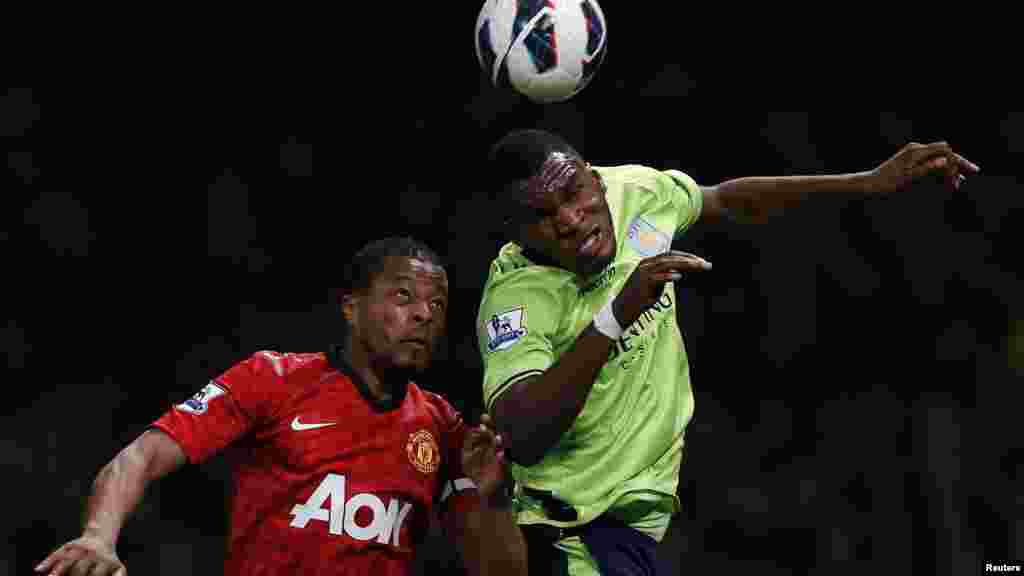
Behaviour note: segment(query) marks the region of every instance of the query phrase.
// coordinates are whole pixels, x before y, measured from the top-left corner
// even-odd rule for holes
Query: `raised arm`
[[[714,186],[702,187],[703,201],[702,220],[709,221],[722,220],[728,215],[747,222],[764,222],[773,213],[798,203],[809,194],[823,192],[848,192],[870,194],[890,193],[904,189],[920,178],[935,174],[943,174],[951,188],[958,189],[964,178],[963,173],[973,174],[979,172],[979,167],[954,152],[946,141],[927,144],[910,143],[874,170],[840,175],[767,177],[749,177],[730,180]]]
[[[609,357],[614,340],[601,333],[591,324],[580,335],[573,346],[552,366],[541,374],[524,378],[515,383],[495,400],[494,411],[498,426],[508,445],[510,459],[522,466],[530,466],[540,461],[544,455],[570,427],[580,412],[599,372]]]
[[[484,413],[479,427],[467,429],[462,451],[462,468],[476,485],[476,490],[466,491],[453,519],[452,535],[457,549],[468,573],[473,576],[494,575],[508,576],[517,575],[527,576],[528,571],[527,546],[515,519],[508,490],[510,478],[506,470],[501,439],[494,431],[490,417]]]
[[[569,429],[581,411],[598,374],[607,361],[618,332],[633,322],[660,297],[666,282],[679,279],[682,272],[709,270],[710,263],[694,255],[673,251],[641,261],[617,296],[579,336],[572,347],[544,372],[524,378],[514,383],[495,400],[493,410],[497,428],[509,450],[510,459],[523,466],[529,466],[541,460],[545,454]]]
[[[116,554],[116,543],[124,523],[139,504],[149,483],[167,475],[186,464],[186,457],[181,447],[162,431],[152,429],[143,433],[101,469],[94,481],[92,491],[87,507],[83,533],[79,538],[65,544],[53,552],[36,568],[37,573],[49,570],[52,575],[73,574],[110,575],[121,576],[128,573]]]

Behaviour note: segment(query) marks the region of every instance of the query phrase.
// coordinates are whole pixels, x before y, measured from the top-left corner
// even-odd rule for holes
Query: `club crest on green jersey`
[[[640,216],[637,216],[629,226],[627,236],[629,245],[636,251],[645,257],[651,257],[668,251],[672,240],[664,233],[648,222]]]
[[[525,313],[525,305],[499,314],[493,315],[487,322],[488,343],[487,348],[490,353],[510,347],[527,333]]]

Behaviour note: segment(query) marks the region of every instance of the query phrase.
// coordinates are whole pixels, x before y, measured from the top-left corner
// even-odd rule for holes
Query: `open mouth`
[[[591,257],[596,256],[603,235],[599,226],[595,226],[593,230],[586,236],[580,246],[579,246],[577,254],[580,256],[587,256]]]

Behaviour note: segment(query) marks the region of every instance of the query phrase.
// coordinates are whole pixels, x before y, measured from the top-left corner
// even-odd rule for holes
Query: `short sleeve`
[[[678,215],[675,235],[681,234],[698,220],[702,211],[703,203],[703,197],[700,187],[692,177],[678,170],[667,170],[660,173],[667,178],[663,178],[663,187],[668,191],[668,196]]]
[[[477,321],[478,342],[484,370],[483,389],[483,401],[488,412],[492,411],[495,399],[521,379],[542,373],[555,362],[553,343],[560,316],[557,297],[553,291],[530,278],[531,271],[518,271],[520,277],[501,282],[486,290],[479,311]]]
[[[193,396],[181,403],[174,406],[151,425],[172,437],[182,448],[191,464],[202,463],[247,433],[252,427],[266,418],[270,412],[271,390],[281,389],[280,382],[284,374],[281,357],[271,352],[260,352],[237,364],[215,378]]]

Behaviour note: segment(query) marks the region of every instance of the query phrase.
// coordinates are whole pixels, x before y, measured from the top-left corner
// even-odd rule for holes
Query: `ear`
[[[357,317],[355,309],[358,302],[358,298],[355,294],[347,293],[342,296],[341,301],[342,314],[346,323],[350,326],[354,326]]]
[[[598,183],[601,187],[602,193],[607,193],[607,188],[599,172],[593,169],[591,165],[587,162],[587,168],[592,176]]]

